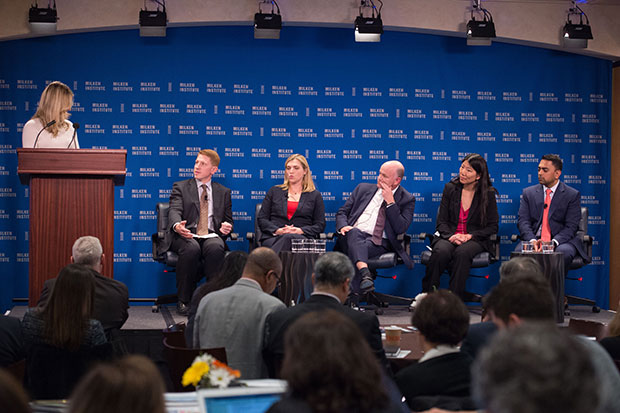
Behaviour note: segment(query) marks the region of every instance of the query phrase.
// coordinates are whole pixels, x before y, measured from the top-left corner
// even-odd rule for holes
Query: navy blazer
[[[288,192],[277,186],[273,186],[268,192],[263,201],[261,209],[257,218],[259,226],[262,232],[261,241],[273,237],[276,230],[286,225],[293,225],[303,230],[304,235],[310,238],[317,238],[321,232],[325,229],[325,211],[323,199],[320,192],[317,190],[302,193],[296,211],[290,220],[288,219],[287,212]]]
[[[488,202],[486,210],[486,221],[485,225],[481,225],[480,218],[481,208],[480,204],[481,198],[477,192],[474,196],[469,210],[466,224],[467,228],[467,233],[472,235],[472,240],[480,244],[485,250],[490,252],[492,249],[492,244],[490,240],[490,236],[498,233],[498,224],[499,220],[497,206],[495,197],[496,193],[495,188],[488,188]],[[460,213],[461,197],[463,185],[460,182],[450,181],[444,187],[436,224],[436,229],[440,234],[441,239],[448,239],[455,234]]]
[[[397,236],[406,232],[412,222],[415,203],[415,197],[407,191],[400,185],[394,194],[395,204],[386,209],[386,221],[384,230],[391,245],[407,266],[409,269],[413,268],[413,262],[404,249],[402,243],[398,241]],[[338,211],[336,215],[336,228],[338,232],[343,227],[348,225],[353,226],[356,222],[372,199],[378,189],[377,184],[365,183],[361,183],[355,189],[347,201]]]
[[[171,229],[173,225],[183,220],[187,221],[186,226],[191,232],[195,233],[200,215],[200,204],[198,190],[195,178],[185,180],[174,183],[170,197],[170,205],[168,215],[169,229],[159,251],[164,252],[168,250],[172,242],[172,236],[180,236]],[[219,230],[222,222],[228,222],[233,224],[231,193],[230,189],[216,182],[211,181],[211,185],[213,201],[213,222],[214,230],[224,241],[229,235],[222,235]]]
[[[553,196],[549,209],[548,216],[552,239],[556,240],[559,244],[568,243],[572,244],[584,260],[588,259],[581,240],[576,237],[581,217],[580,196],[579,191],[567,185],[560,181]],[[518,216],[518,227],[522,240],[537,239],[536,234],[542,223],[542,218],[544,210],[544,194],[542,185],[538,184],[523,189]]]

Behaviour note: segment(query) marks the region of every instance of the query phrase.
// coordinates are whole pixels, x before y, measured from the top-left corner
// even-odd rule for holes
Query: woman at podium
[[[33,117],[24,125],[22,135],[22,146],[25,148],[72,148],[79,149],[79,145],[76,130],[78,126],[68,120],[70,114],[69,112],[73,104],[73,93],[69,87],[63,83],[58,81],[54,81],[47,86],[41,95],[37,110]]]
[[[435,237],[431,245],[432,253],[422,283],[423,291],[428,292],[439,287],[440,276],[446,269],[450,268],[450,290],[466,301],[470,300],[470,295],[465,293],[465,286],[474,256],[479,253],[492,250],[491,236],[498,233],[498,214],[496,200],[497,191],[492,185],[485,159],[480,154],[469,154],[462,160],[458,175],[446,184],[444,188],[437,218],[436,227],[439,236]]]
[[[291,239],[317,238],[325,227],[324,203],[320,192],[315,188],[307,160],[302,154],[293,154],[285,161],[284,184],[272,186],[263,201],[261,209],[257,217],[259,229],[263,232],[260,241],[262,246],[273,248],[274,252],[291,251]]]

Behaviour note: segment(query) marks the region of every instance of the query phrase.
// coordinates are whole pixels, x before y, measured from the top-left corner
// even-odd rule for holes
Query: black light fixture
[[[58,19],[55,0],[52,9],[51,1],[48,1],[48,8],[39,8],[36,2],[31,7],[29,11],[29,25],[32,32],[40,34],[50,34],[56,32]]]
[[[282,20],[279,7],[275,0],[261,0],[259,3],[259,12],[254,15],[254,39],[279,39],[282,26]],[[271,4],[271,13],[263,13],[261,7],[264,4]]]
[[[166,35],[167,17],[165,5],[165,0],[151,0],[158,4],[157,10],[151,11],[147,10],[146,4],[146,0],[144,2],[144,10],[140,10],[139,18],[140,32],[140,37],[165,37]],[[160,10],[160,5],[164,10]]]
[[[492,44],[492,39],[496,37],[496,32],[491,13],[486,9],[481,6],[480,1],[482,0],[472,0],[471,20],[467,24],[467,45],[473,45],[488,46]],[[476,14],[482,17],[482,20],[476,20]]]
[[[576,3],[575,1],[572,1],[572,7],[568,9],[567,20],[563,28],[562,35],[563,45],[567,47],[576,48],[587,48],[588,40],[593,39],[591,28],[588,17]],[[579,16],[579,23],[573,23],[572,17]],[[585,24],[584,21],[584,16],[585,18]]]
[[[383,32],[383,25],[381,17],[381,12],[383,5],[382,0],[376,0],[380,3],[379,10],[375,5],[373,0],[361,0],[359,8],[359,15],[355,20],[355,42],[380,42],[381,35]],[[365,18],[364,14],[365,10],[369,16]]]

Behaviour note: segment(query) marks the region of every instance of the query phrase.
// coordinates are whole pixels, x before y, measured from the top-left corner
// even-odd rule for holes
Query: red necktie
[[[548,220],[548,215],[550,207],[551,197],[550,195],[552,191],[551,189],[546,189],[546,195],[544,203],[545,204],[542,221],[541,236],[541,241],[551,241],[551,233]]]

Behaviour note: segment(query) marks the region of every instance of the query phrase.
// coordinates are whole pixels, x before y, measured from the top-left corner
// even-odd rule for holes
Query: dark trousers
[[[369,258],[376,257],[387,252],[392,251],[389,241],[386,239],[382,239],[382,245],[378,246],[371,241],[372,235],[364,232],[354,227],[343,236],[339,235],[338,237],[336,249],[346,254],[355,265],[359,262],[367,262]],[[356,275],[351,283],[351,292],[359,292],[359,284],[361,280],[359,275],[359,271],[356,271]]]
[[[427,265],[425,276],[422,281],[422,287],[424,292],[428,292],[434,287],[438,288],[440,283],[440,277],[446,269],[450,268],[450,290],[463,299],[467,279],[469,274],[473,257],[477,254],[485,250],[478,242],[471,240],[458,246],[444,239],[437,239],[432,246],[432,253],[428,264]]]
[[[189,303],[199,280],[204,276],[209,277],[216,274],[220,269],[225,256],[225,246],[224,242],[220,237],[205,239],[188,239],[176,236],[171,246],[171,250],[176,252],[179,256],[176,268],[176,281],[179,301],[185,303]],[[201,259],[203,264],[201,269]]]
[[[306,239],[307,237],[302,234],[284,234],[262,240],[261,243],[262,246],[271,248],[274,252],[278,253],[282,251],[291,251],[291,241],[294,239]]]

